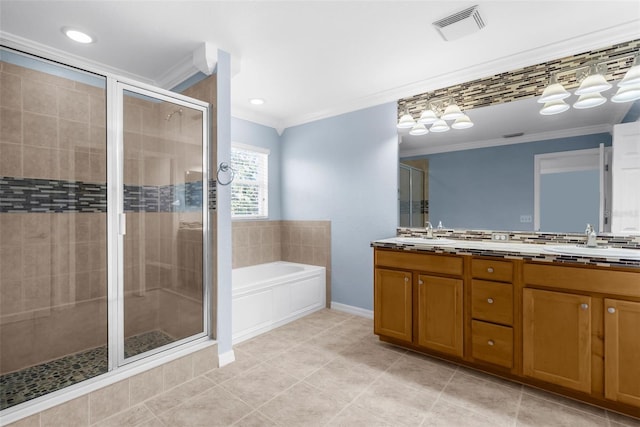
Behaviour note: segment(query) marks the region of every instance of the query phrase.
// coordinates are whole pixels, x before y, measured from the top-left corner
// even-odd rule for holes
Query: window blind
[[[232,144],[231,151],[231,163],[235,173],[235,177],[231,185],[231,199],[232,217],[237,218],[263,218],[268,217],[268,162],[269,150],[257,147],[240,144]]]

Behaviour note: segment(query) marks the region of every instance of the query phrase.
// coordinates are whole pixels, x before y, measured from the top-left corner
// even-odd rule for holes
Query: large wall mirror
[[[423,227],[427,220],[435,226],[440,222],[447,228],[556,232],[583,232],[587,223],[593,224],[599,232],[611,232],[611,173],[613,130],[617,124],[639,121],[640,101],[614,103],[609,100],[618,88],[615,80],[610,80],[614,87],[601,93],[608,101],[594,108],[582,109],[572,108],[558,115],[540,115],[542,104],[537,102],[542,90],[536,96],[464,110],[474,123],[472,128],[415,136],[409,135],[408,130],[400,132],[399,226]],[[631,194],[640,194],[640,181],[625,183]],[[424,178],[420,183],[424,188],[416,192],[416,182],[420,181],[420,171]],[[571,105],[579,98],[573,94],[566,101]],[[405,188],[408,181],[413,187]],[[407,101],[414,102],[415,96]]]

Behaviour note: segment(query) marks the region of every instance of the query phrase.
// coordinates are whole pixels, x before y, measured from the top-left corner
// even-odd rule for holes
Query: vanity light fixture
[[[606,64],[599,65],[597,64],[593,64],[589,67],[588,74],[583,79],[578,89],[574,93],[577,95],[582,95],[594,93],[599,93],[609,89],[613,86],[608,82],[604,76],[606,72]],[[577,80],[581,80],[580,76]]]
[[[424,135],[428,133],[429,131],[425,126],[424,124],[420,123],[416,123],[412,128],[409,134],[415,136]]]
[[[428,108],[422,112],[416,122],[406,108],[404,113],[397,124],[397,129],[411,129],[409,133],[411,136],[424,135],[430,132],[438,133],[445,132],[451,129],[467,129],[474,126],[471,120],[450,97],[437,100],[431,100],[428,104]],[[450,126],[447,121],[456,121]],[[432,125],[428,129],[426,125]]]
[[[585,109],[595,107],[603,104],[606,102],[606,98],[602,96],[599,92],[591,93],[580,95],[579,99],[572,106],[577,109]]]
[[[416,123],[412,116],[409,113],[407,108],[405,108],[405,111],[398,123],[397,126],[398,129],[409,129],[413,128]]]
[[[574,94],[580,96],[572,106],[577,109],[589,109],[603,104],[608,100],[601,93],[611,88],[612,84],[606,80],[607,62],[591,62],[580,67],[562,71],[561,74],[575,72],[575,78],[579,85]],[[611,101],[618,103],[635,101],[640,99],[640,53],[636,52],[614,59],[618,61],[625,57],[629,58],[633,55],[633,63],[618,84],[618,91],[611,97]],[[546,115],[558,114],[568,110],[570,106],[563,100],[572,95],[558,82],[557,73],[553,73],[550,78],[549,84],[544,90],[537,102],[545,104],[539,114]]]
[[[62,32],[70,39],[78,43],[85,44],[90,44],[94,42],[94,38],[88,34],[82,31],[73,28],[67,27],[63,27]]]

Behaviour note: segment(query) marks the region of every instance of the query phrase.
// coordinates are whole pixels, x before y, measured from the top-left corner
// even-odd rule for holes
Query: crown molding
[[[520,137],[508,138],[498,138],[481,141],[465,142],[442,145],[427,146],[416,149],[404,151],[400,149],[399,158],[408,158],[427,155],[458,151],[524,143],[572,137],[602,133],[612,133],[612,126],[608,124],[596,125],[557,131],[550,131],[524,135]]]
[[[231,115],[235,118],[244,120],[261,125],[272,128],[276,130],[279,136],[281,136],[285,128],[280,121],[266,115],[262,114],[240,107],[231,105]]]
[[[193,53],[190,53],[159,76],[155,81],[156,85],[162,88],[167,89],[174,88],[200,71],[193,63]]]
[[[156,83],[149,78],[114,67],[57,49],[4,31],[0,31],[0,43],[4,46],[29,53],[37,56],[98,74],[116,78],[124,78],[148,84],[154,85]]]
[[[295,126],[323,119],[389,102],[394,102],[402,98],[447,87],[533,65],[591,50],[598,49],[640,38],[640,20],[634,20],[629,22],[585,35],[571,38],[486,62],[383,91],[332,107],[311,113],[288,117],[283,120],[284,129]]]

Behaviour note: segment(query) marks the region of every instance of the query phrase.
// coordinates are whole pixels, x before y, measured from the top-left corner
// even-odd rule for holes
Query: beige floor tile
[[[359,407],[352,404],[344,409],[333,419],[328,424],[328,426],[337,427],[395,427],[397,423],[385,421],[365,409]]]
[[[337,352],[344,349],[349,346],[358,341],[358,340],[343,335],[337,334],[329,330],[313,337],[304,344],[312,347],[316,347],[333,352]]]
[[[353,317],[345,320],[332,329],[337,333],[343,335],[353,338],[363,338],[369,336],[373,334],[373,319],[369,319],[361,317],[357,317]]]
[[[103,420],[96,425],[96,427],[132,427],[137,426],[147,421],[151,421],[155,418],[149,409],[143,404],[139,404],[117,414]]]
[[[606,411],[607,418],[609,419],[612,425],[615,423],[618,425],[632,427],[640,427],[640,418],[634,418],[630,417],[614,412],[610,411]]]
[[[493,420],[478,414],[466,408],[457,406],[445,401],[441,400],[435,403],[435,404],[427,415],[422,425],[424,427],[493,427],[497,424]]]
[[[342,358],[336,358],[308,377],[304,381],[309,384],[322,390],[347,402],[351,401],[361,393],[381,375],[382,371],[377,371],[358,363],[354,363]]]
[[[214,383],[205,377],[201,376],[181,385],[167,391],[145,402],[145,405],[156,415],[163,413],[177,406],[191,398],[215,386]]]
[[[330,394],[320,391],[309,385],[302,382],[289,389],[260,408],[260,412],[265,415],[270,419],[281,425],[288,426],[317,426],[324,425],[337,415],[346,404]]]
[[[326,330],[329,329],[347,320],[355,317],[355,316],[335,310],[323,309],[302,318],[298,321]]]
[[[510,387],[505,387],[496,383],[480,379],[474,376],[470,376],[460,372],[456,372],[441,394],[440,399],[467,408],[472,411],[485,416],[493,420],[495,425],[512,425],[517,413],[521,393],[520,389],[514,389]]]
[[[406,382],[393,380],[388,377],[382,377],[364,391],[361,395],[356,398],[353,404],[371,413],[388,422],[392,422],[399,426],[419,426],[439,396],[439,392],[429,391],[423,391],[415,389],[406,384]]]
[[[263,362],[262,361],[250,355],[246,352],[235,348],[234,352],[236,360],[232,363],[217,369],[215,369],[207,373],[205,376],[216,383],[220,383],[229,380],[229,379],[241,374]]]
[[[167,427],[165,424],[156,417],[154,417],[140,424],[136,425],[136,427]]]
[[[332,360],[337,357],[336,354],[320,348],[304,345],[300,345],[280,355],[273,358],[265,363],[269,366],[285,370],[290,375],[299,379],[302,379],[312,374]]]
[[[209,427],[218,426],[228,426],[239,420],[253,411],[248,405],[219,386],[210,389],[194,398],[190,399],[169,411],[159,416],[159,419],[168,426],[175,427],[190,427],[205,426]]]
[[[385,370],[402,357],[402,353],[391,350],[382,345],[368,340],[361,340],[339,351],[340,356],[351,362],[364,365],[376,370],[381,371]]]
[[[241,343],[236,346],[239,350],[246,352],[250,355],[261,361],[265,361],[294,347],[297,343],[296,341],[288,338],[280,337],[276,340],[267,334],[265,335],[261,335]]]
[[[231,393],[250,406],[255,409],[299,381],[299,380],[284,371],[265,364],[261,364],[246,372],[221,384],[223,388]]]
[[[441,361],[409,352],[404,355],[388,368],[384,375],[387,375],[404,382],[411,386],[422,390],[441,391],[451,379],[456,370],[457,366]]]
[[[523,393],[517,417],[516,425],[536,427],[542,426],[549,427],[572,427],[576,426],[585,427],[605,427],[609,424],[607,419],[596,416],[527,394]]]
[[[267,334],[266,335],[276,339],[283,338],[295,341],[295,342],[299,343],[307,341],[326,330],[307,322],[295,321],[275,329]]]
[[[607,417],[604,409],[584,403],[565,397],[529,386],[523,386],[523,393],[529,395],[546,400],[584,412],[601,417]]]
[[[240,420],[233,424],[234,427],[266,427],[277,426],[277,424],[262,414],[258,411],[254,411]]]

